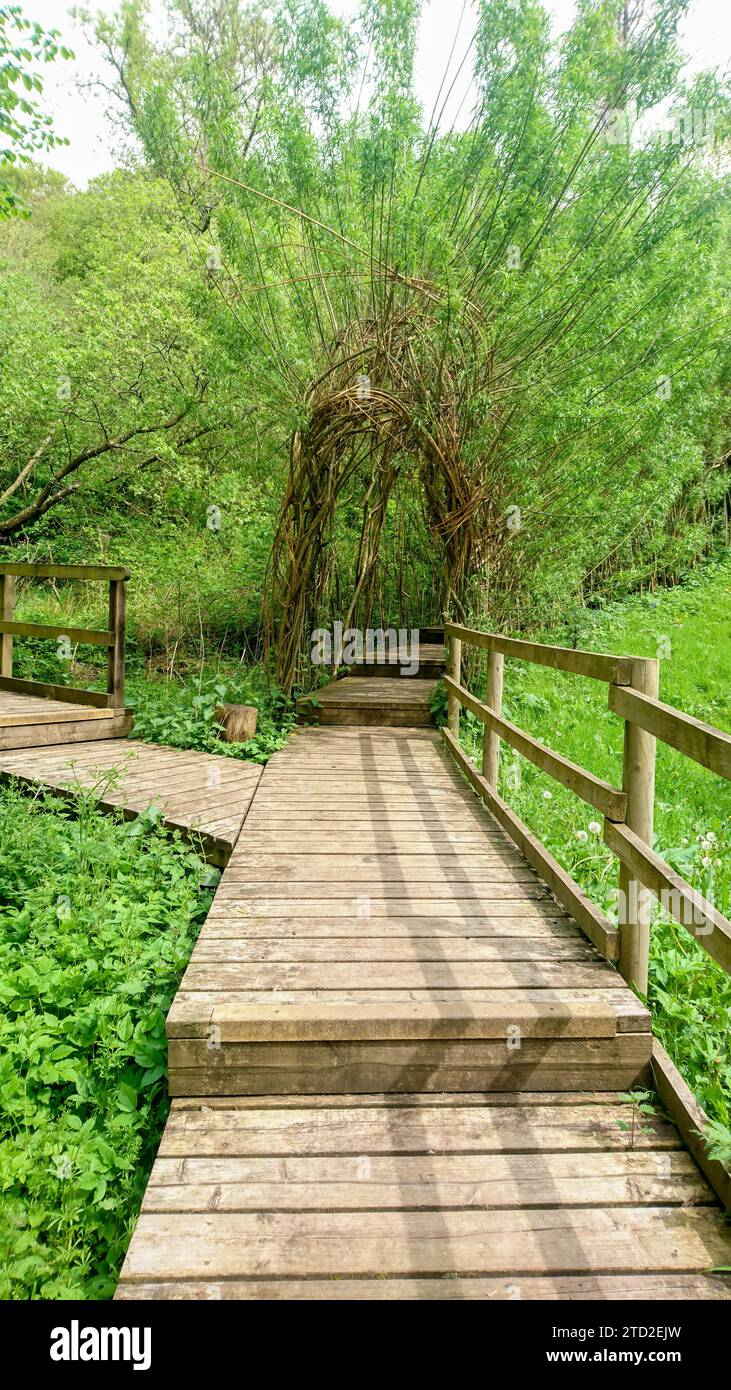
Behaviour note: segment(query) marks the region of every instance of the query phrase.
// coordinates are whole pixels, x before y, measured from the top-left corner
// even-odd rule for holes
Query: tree
[[[70,50],[58,42],[60,35],[56,29],[45,31],[39,25],[26,19],[18,5],[0,5],[0,164],[29,163],[34,154],[68,142],[54,134],[52,118],[44,114],[36,96],[43,91],[42,77],[32,68],[37,64],[48,64],[58,56],[67,59],[73,56]],[[17,191],[0,170],[0,217],[15,214],[27,215],[27,209],[18,197]]]
[[[24,535],[52,509],[73,502],[81,519],[101,515],[109,508],[156,495],[162,477],[169,483],[201,449],[220,450],[244,408],[235,388],[231,364],[206,330],[207,305],[212,295],[208,268],[193,257],[185,231],[179,225],[168,188],[158,181],[116,174],[101,179],[85,194],[51,193],[23,234],[8,226],[0,245],[4,261],[0,287],[0,412],[4,441],[0,480],[0,539]]]

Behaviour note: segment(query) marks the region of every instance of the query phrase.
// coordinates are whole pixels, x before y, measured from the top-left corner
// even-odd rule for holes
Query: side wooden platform
[[[170,1091],[175,1096],[364,1092],[574,1090],[624,1089],[647,1074],[651,1048],[649,1014],[613,968],[604,961],[471,791],[431,730],[314,729],[301,731],[269,762],[168,1018]]]
[[[0,750],[19,748],[32,749],[55,745],[125,737],[131,731],[132,716],[124,710],[36,696],[0,688]]]
[[[210,862],[223,866],[228,862],[261,775],[261,766],[219,755],[182,750],[136,740],[118,738],[101,742],[91,741],[0,752],[0,780],[14,778],[23,783],[49,787],[73,796],[81,789],[96,789],[102,808],[123,810],[130,819],[155,805],[165,825],[201,842]]]
[[[525,1095],[319,1097],[284,1099],[174,1102],[115,1296],[119,1299],[448,1299],[724,1299],[731,1293],[729,1281],[708,1272],[731,1257],[731,1239],[711,1193],[672,1125],[604,1094]]]

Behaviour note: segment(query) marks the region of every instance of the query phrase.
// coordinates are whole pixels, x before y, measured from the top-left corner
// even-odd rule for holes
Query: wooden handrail
[[[92,581],[97,580],[127,580],[131,576],[125,568],[115,566],[75,565],[23,562],[8,562],[0,561],[0,576],[6,575],[22,577],[76,579]]]
[[[509,638],[495,633],[488,633],[454,624],[445,624],[445,636],[503,655],[590,678],[621,685],[631,684],[633,658],[536,643],[520,639]]]
[[[690,885],[626,826],[604,820],[604,842],[648,888],[670,914],[727,972],[731,974],[731,922]]]
[[[71,702],[116,709],[124,707],[125,612],[127,571],[119,566],[70,565],[0,562],[0,689]],[[109,588],[108,626],[102,630],[50,624],[18,623],[13,619],[17,577],[73,579],[107,582]],[[13,639],[17,636],[54,640],[65,637],[70,641],[107,648],[107,692],[103,693],[13,677]]]
[[[444,631],[449,644],[449,674],[445,679],[448,702],[447,746],[509,834],[526,850],[528,831],[497,794],[500,739],[604,814],[604,841],[620,861],[620,897],[619,968],[628,981],[647,994],[651,897],[658,897],[669,912],[720,965],[731,974],[731,923],[652,850],[656,738],[660,739],[718,775],[731,779],[731,736],[658,700],[659,662],[655,659],[594,653],[529,642],[448,623]],[[502,717],[503,660],[506,656],[607,682],[609,709],[625,720],[622,791],[568,760]],[[488,651],[488,702],[473,696],[461,683],[462,644]],[[459,746],[459,707],[468,708],[484,725],[483,776]],[[595,943],[607,947],[606,927],[598,931],[578,899],[579,912],[569,907]],[[556,863],[540,845],[540,854],[550,860],[547,880],[566,903],[567,886],[556,874]],[[572,894],[582,891],[565,875]],[[532,850],[534,866],[539,868],[537,851]]]
[[[460,704],[472,711],[481,722],[535,765],[615,822],[624,820],[627,803],[626,794],[533,738],[508,721],[498,716],[485,704],[449,677],[445,677],[445,686]]]
[[[720,776],[731,780],[731,736],[668,705],[634,690],[611,687],[609,693],[609,709],[668,744]]]
[[[79,628],[57,625],[27,623],[2,620],[0,624],[0,633],[21,636],[27,636],[43,639],[66,637],[73,642],[108,647],[114,645],[115,635],[113,631],[106,630]]]

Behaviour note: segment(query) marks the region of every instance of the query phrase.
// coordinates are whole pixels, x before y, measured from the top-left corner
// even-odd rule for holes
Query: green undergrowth
[[[134,678],[130,684],[129,702],[135,710],[132,736],[146,740],[264,763],[275,752],[284,746],[294,723],[294,704],[274,687],[267,687],[257,670],[231,672],[224,669],[220,671],[162,680]],[[258,712],[256,735],[248,742],[227,744],[220,739],[216,715],[217,706],[227,702],[255,706]]]
[[[731,560],[727,559],[680,587],[583,614],[572,629],[542,634],[538,639],[612,653],[661,657],[661,699],[724,730],[731,730]],[[731,1128],[731,1059],[727,1042],[731,1017],[731,979],[686,932],[657,910],[652,931],[650,994],[655,1030],[721,1133]],[[731,908],[731,785],[665,745],[658,744],[654,847],[678,872],[728,916]],[[504,715],[543,742],[615,785],[621,785],[623,725],[608,709],[605,684],[516,661],[505,662]],[[597,904],[616,921],[618,862],[602,842],[601,816],[503,744],[500,777],[500,793]],[[482,727],[471,714],[462,712],[461,742],[478,763],[481,755]],[[484,691],[484,674],[473,670],[468,681],[474,691]],[[444,693],[437,696],[437,715],[443,719]]]
[[[217,875],[191,847],[162,830],[154,814],[131,821],[100,813],[95,794],[83,795],[72,807],[48,793],[31,797],[12,786],[0,790],[0,1299],[111,1297],[167,1113],[165,1018],[208,907]]]

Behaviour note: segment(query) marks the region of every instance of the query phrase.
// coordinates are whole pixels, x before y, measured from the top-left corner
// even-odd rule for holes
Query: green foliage
[[[73,812],[49,795],[29,798],[12,788],[0,792],[0,1115],[0,1298],[110,1298],[167,1113],[165,1017],[210,901],[210,889],[217,874],[175,836],[164,833],[152,815],[130,822],[100,814],[92,794],[78,798]]]
[[[79,525],[88,534],[108,514],[149,515],[149,500],[155,498],[154,513],[165,515],[169,500],[197,490],[202,531],[207,523],[203,489],[224,458],[230,463],[231,430],[247,407],[234,374],[234,362],[211,336],[209,322],[214,291],[205,263],[192,256],[189,237],[177,221],[168,186],[147,177],[113,174],[99,180],[87,193],[71,196],[54,184],[40,190],[31,204],[41,216],[28,227],[7,224],[0,238],[0,417],[6,442],[1,468],[0,541],[24,533],[63,502],[69,532]]]
[[[39,24],[26,19],[19,4],[1,4],[0,9],[0,165],[11,166],[17,163],[28,164],[33,154],[67,142],[53,133],[52,119],[43,113],[37,97],[43,90],[42,79],[34,65],[51,63],[56,57],[71,58],[73,53],[58,42],[60,35],[56,29],[44,31]],[[22,198],[0,168],[0,217],[29,213]]]

